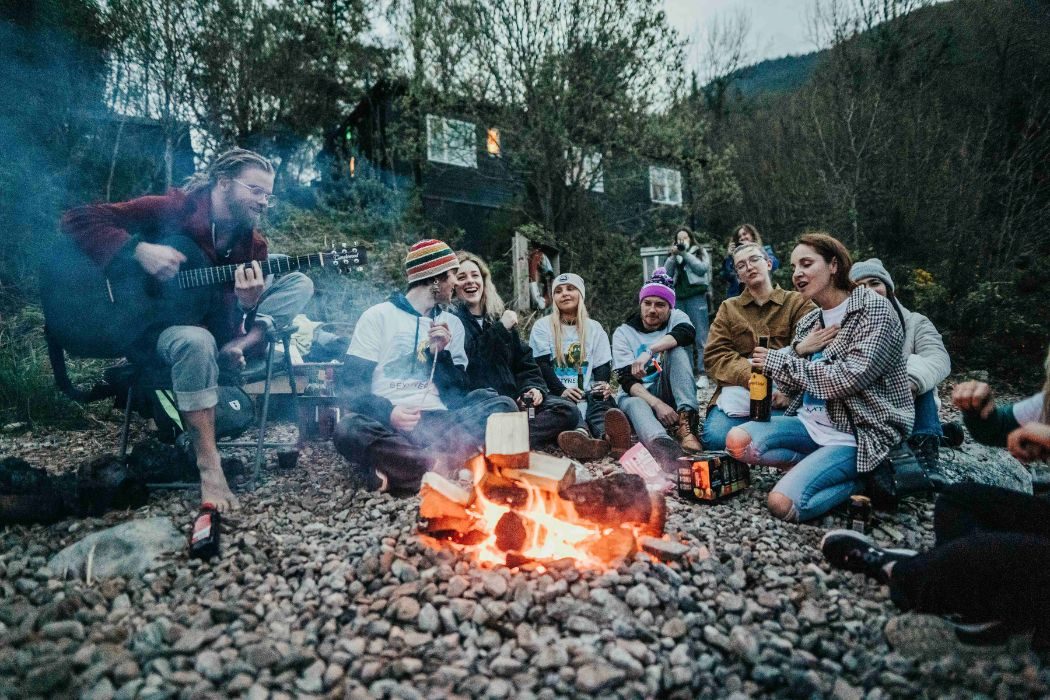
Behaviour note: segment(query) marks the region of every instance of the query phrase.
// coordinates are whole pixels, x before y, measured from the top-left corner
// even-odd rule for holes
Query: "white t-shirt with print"
[[[566,361],[565,365],[559,367],[553,345],[552,316],[545,316],[537,321],[532,327],[529,342],[534,358],[550,355],[555,374],[566,388],[578,388],[587,393],[591,387],[593,369],[611,361],[612,357],[608,335],[602,326],[596,320],[588,319],[586,337],[586,356],[584,369],[583,386],[578,386],[579,361],[582,356],[577,326],[561,325],[562,354]]]
[[[825,400],[812,396],[808,391],[803,394],[803,403],[797,414],[814,443],[823,446],[856,446],[856,438],[853,434],[840,431],[835,428],[828,414]],[[840,325],[844,317],[849,299],[832,309],[822,311],[824,328]],[[810,362],[821,362],[823,357],[823,352],[818,352],[810,357]]]
[[[612,347],[614,369],[618,369],[632,365],[637,358],[654,343],[668,334],[671,329],[683,323],[692,326],[692,322],[686,313],[679,309],[672,309],[668,323],[660,328],[649,332],[643,332],[628,323],[621,324],[614,332]],[[660,372],[651,366],[650,371],[640,380],[647,389],[659,378]]]
[[[367,309],[357,322],[347,354],[378,363],[372,374],[371,392],[386,399],[396,406],[403,406],[425,410],[447,410],[436,385],[426,388],[431,375],[429,348],[429,331],[434,321],[448,323],[452,338],[446,349],[451,353],[453,363],[465,368],[469,362],[464,347],[464,329],[460,320],[453,313],[441,312],[433,321],[430,317],[412,314],[387,301]],[[427,401],[420,405],[425,393]]]

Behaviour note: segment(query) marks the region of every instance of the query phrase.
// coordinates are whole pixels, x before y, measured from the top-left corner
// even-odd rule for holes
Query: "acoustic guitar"
[[[221,296],[220,285],[234,282],[234,272],[241,264],[212,265],[198,245],[186,236],[173,236],[155,242],[173,247],[188,258],[175,277],[163,283],[147,273],[137,261],[119,259],[102,270],[67,237],[61,237],[50,262],[41,268],[41,296],[49,339],[71,355],[90,358],[125,357],[140,337],[174,325],[200,325]],[[345,248],[302,255],[274,255],[259,264],[266,275],[313,268],[330,269],[342,273],[359,268],[367,261],[364,248]]]

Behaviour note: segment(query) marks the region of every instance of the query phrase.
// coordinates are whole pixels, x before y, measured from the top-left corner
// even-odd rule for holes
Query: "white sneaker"
[[[704,390],[708,389],[710,385],[708,379],[706,375],[701,375],[696,382],[696,387],[699,389]]]

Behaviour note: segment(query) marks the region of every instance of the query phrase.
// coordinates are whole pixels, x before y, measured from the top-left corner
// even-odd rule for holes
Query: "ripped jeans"
[[[806,521],[820,516],[863,490],[863,483],[856,471],[856,446],[821,446],[814,442],[799,418],[794,416],[773,416],[770,422],[748,422],[738,427],[749,434],[751,441],[744,450],[729,450],[734,457],[746,463],[790,470],[774,486],[773,491],[789,498],[793,504],[793,521]]]

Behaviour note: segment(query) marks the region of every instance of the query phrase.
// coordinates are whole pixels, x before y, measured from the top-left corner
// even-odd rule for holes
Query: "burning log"
[[[559,494],[574,484],[576,479],[576,470],[577,464],[571,460],[535,452],[529,454],[528,469],[503,469],[503,475],[510,480],[528,484],[542,491],[554,494]]]
[[[581,546],[588,554],[605,562],[611,562],[617,559],[624,559],[638,551],[634,533],[626,527],[616,527],[610,529],[599,536],[582,542]]]
[[[632,474],[617,473],[607,477],[574,485],[564,490],[562,496],[573,503],[577,513],[580,517],[604,527],[616,527],[623,523],[650,524],[653,512],[653,501],[642,477]],[[660,495],[659,506],[663,507],[663,499]],[[662,523],[659,532],[663,532]]]
[[[423,476],[420,492],[420,516],[428,521],[424,530],[431,533],[444,532],[466,533],[474,527],[476,520],[467,510],[474,498],[474,493],[433,472],[429,472]]]
[[[522,518],[512,511],[504,514],[497,523],[495,528],[496,546],[501,550],[507,552],[520,552],[524,547],[528,537],[528,533],[526,525]]]
[[[667,514],[666,501],[665,495],[659,491],[650,491],[649,495],[651,506],[651,511],[647,526],[643,530],[653,537],[661,537],[665,530]]]
[[[524,469],[529,467],[530,461],[529,428],[527,414],[522,412],[493,414],[488,418],[486,426],[486,458],[491,466],[500,469]]]

